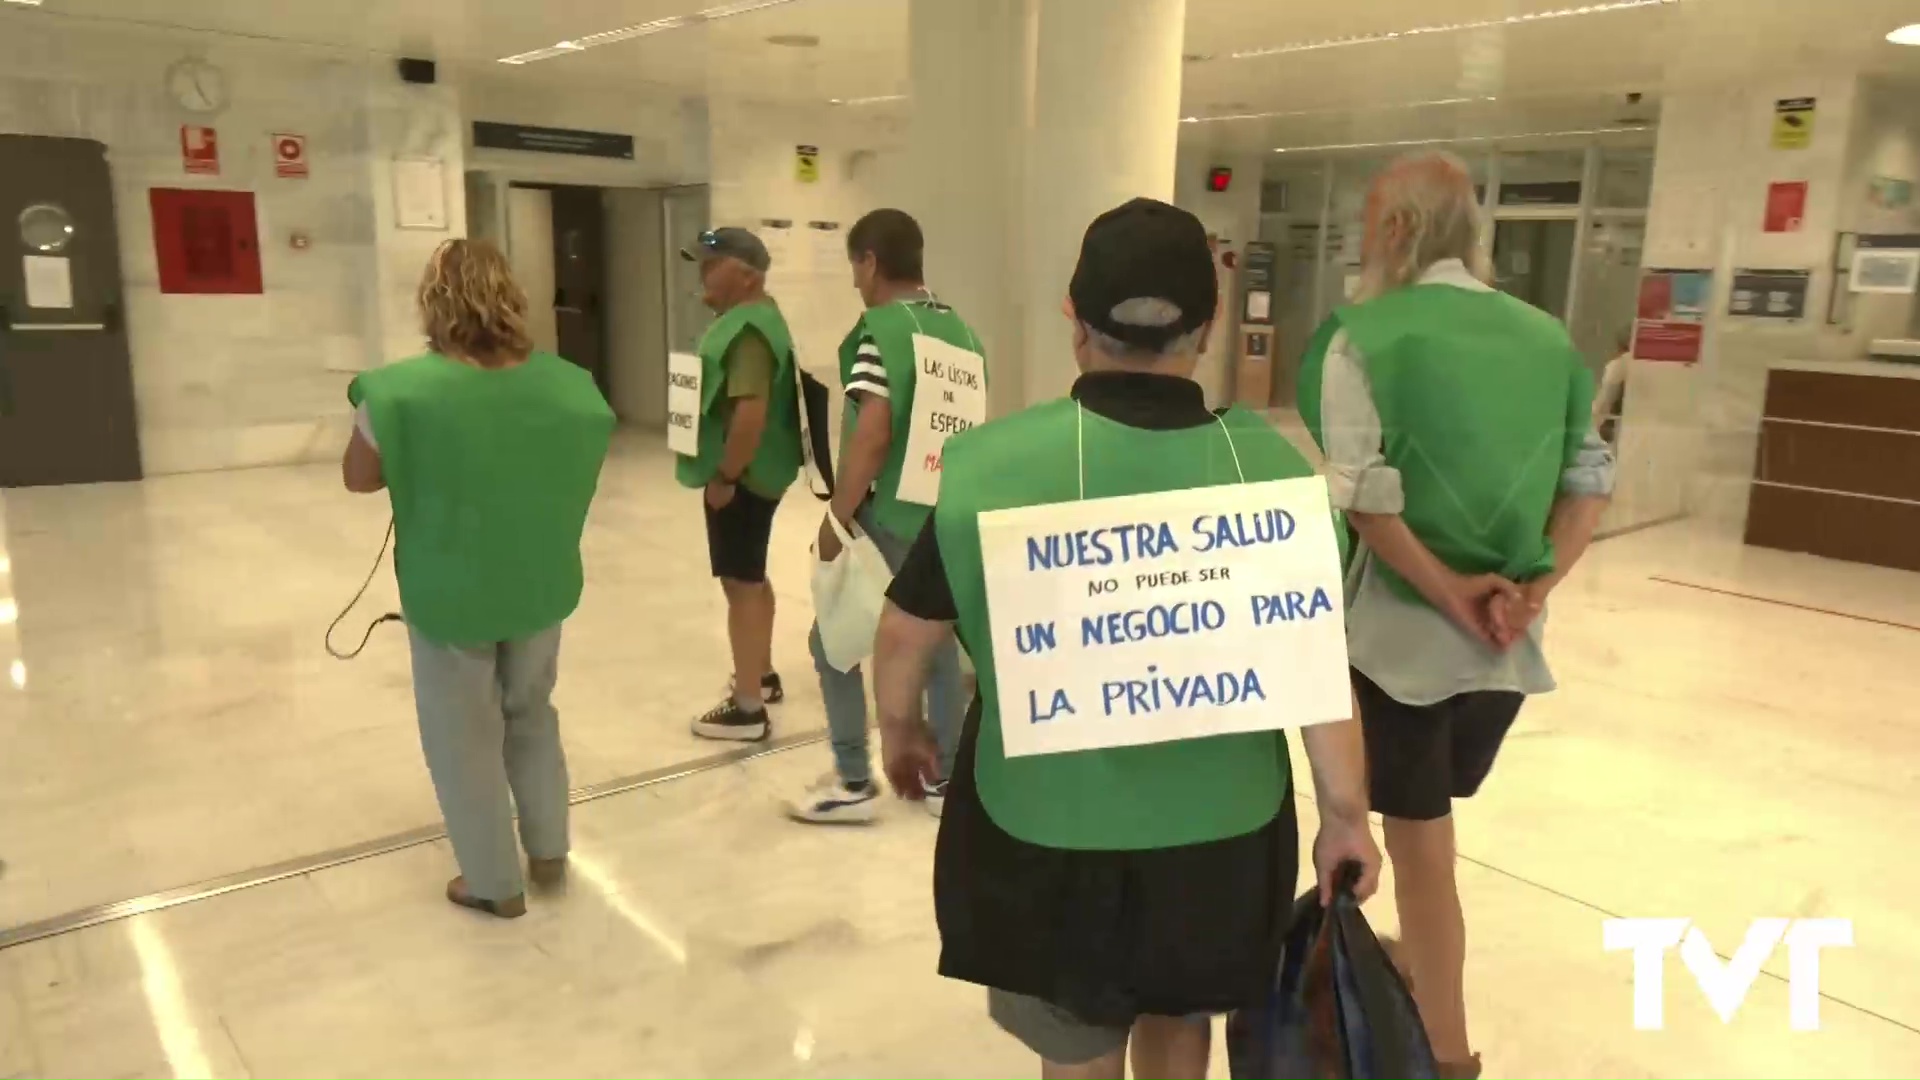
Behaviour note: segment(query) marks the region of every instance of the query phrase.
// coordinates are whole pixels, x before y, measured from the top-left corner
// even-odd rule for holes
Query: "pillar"
[[[913,113],[908,142],[909,206],[927,231],[929,282],[977,326],[988,352],[995,415],[1064,394],[1076,375],[1062,305],[1085,226],[1099,213],[1137,195],[1173,200],[1186,0],[913,0],[910,17]]]

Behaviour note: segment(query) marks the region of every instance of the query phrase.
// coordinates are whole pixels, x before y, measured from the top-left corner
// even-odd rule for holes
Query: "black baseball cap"
[[[1077,319],[1087,326],[1117,340],[1144,348],[1159,348],[1213,320],[1218,307],[1219,287],[1208,233],[1197,217],[1185,210],[1153,199],[1136,198],[1097,217],[1087,229],[1069,291]]]
[[[720,257],[731,257],[744,263],[753,269],[764,273],[770,269],[770,255],[762,241],[753,233],[743,228],[721,227],[701,232],[694,249],[680,249],[681,258],[694,262],[703,262],[708,259]]]

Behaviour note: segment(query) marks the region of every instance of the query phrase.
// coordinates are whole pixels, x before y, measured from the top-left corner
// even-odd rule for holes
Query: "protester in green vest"
[[[1481,1069],[1468,1037],[1463,997],[1465,929],[1456,883],[1452,801],[1477,792],[1526,697],[1555,688],[1542,651],[1545,599],[1586,550],[1613,485],[1612,455],[1592,426],[1592,380],[1581,354],[1552,316],[1488,287],[1480,272],[1479,208],[1468,169],[1450,154],[1421,152],[1392,164],[1375,180],[1366,205],[1361,301],[1328,319],[1304,359],[1299,392],[1303,415],[1326,455],[1329,487],[1359,536],[1347,579],[1350,663],[1366,736],[1372,807],[1385,817],[1385,843],[1394,866],[1403,958],[1443,1076],[1476,1077]]]
[[[920,533],[933,507],[911,477],[929,467],[924,460],[908,461],[911,423],[956,429],[947,412],[924,409],[943,383],[921,384],[915,339],[931,338],[975,357],[981,378],[977,400],[984,406],[984,351],[972,329],[926,288],[923,269],[924,238],[917,222],[902,210],[880,209],[863,216],[847,234],[854,283],[867,309],[840,346],[840,373],[846,401],[838,476],[829,513],[841,523],[871,538],[890,568],[897,571],[914,537]],[[788,804],[789,816],[806,823],[866,823],[875,819],[878,791],[871,775],[866,688],[860,667],[842,672],[828,663],[817,622],[810,640],[828,719],[835,771]],[[941,746],[941,778],[949,774],[965,709],[958,647],[950,642],[934,658],[926,692],[926,713]],[[815,549],[821,560],[837,559],[842,546],[832,523],[823,521]],[[941,812],[945,780],[931,784],[924,805],[936,816]],[[984,414],[958,421],[984,423]]]
[[[1298,842],[1286,738],[1274,729],[1010,758],[1006,737],[1029,717],[1002,717],[980,522],[986,513],[1312,476],[1306,460],[1258,415],[1241,409],[1210,412],[1193,377],[1218,305],[1218,280],[1205,228],[1191,213],[1139,198],[1101,216],[1088,228],[1069,292],[1073,356],[1082,373],[1069,398],[1040,404],[949,440],[938,504],[890,589],[873,661],[887,780],[904,797],[917,799],[940,773],[938,745],[917,709],[930,660],[957,629],[980,679],[948,790],[934,866],[943,975],[987,986],[994,1021],[1040,1056],[1047,1077],[1122,1077],[1128,1045],[1139,1076],[1205,1077],[1211,1033],[1206,1018],[1256,1000],[1275,975],[1295,885]],[[1360,863],[1359,896],[1373,892],[1381,859],[1368,830],[1359,724],[1341,719],[1303,729],[1321,820],[1313,858],[1323,900],[1330,899],[1343,862]],[[1239,629],[1233,647],[1246,649],[1251,632]]]
[[[580,542],[615,420],[588,371],[531,346],[526,299],[499,250],[485,241],[451,240],[435,251],[418,291],[429,353],[359,375],[348,388],[356,423],[343,460],[344,482],[351,492],[389,491],[393,514],[396,573],[410,638],[415,699],[423,749],[461,874],[446,887],[451,902],[509,919],[526,913],[526,900],[514,834],[515,814],[535,884],[556,884],[564,875],[569,850],[568,775],[552,699],[562,624],[579,603],[583,582]]]
[[[771,259],[762,241],[744,228],[719,228],[702,233],[697,250],[682,250],[682,257],[699,263],[706,303],[719,317],[703,336],[698,351],[701,371],[698,455],[679,455],[675,474],[682,485],[703,491],[710,568],[726,596],[733,677],[724,700],[691,723],[696,737],[728,741],[761,741],[771,736],[767,706],[784,698],[782,686],[770,660],[777,603],[766,572],[771,530],[782,496],[799,474],[802,456],[791,332],[779,307],[765,289]]]

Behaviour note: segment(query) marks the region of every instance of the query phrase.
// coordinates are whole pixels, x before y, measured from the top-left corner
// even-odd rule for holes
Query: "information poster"
[[[916,368],[913,401],[901,477],[896,493],[901,501],[922,506],[935,506],[939,490],[944,442],[954,435],[986,422],[987,408],[984,359],[981,355],[918,332],[912,336]]]
[[[820,151],[817,145],[797,145],[795,149],[795,177],[798,182],[804,184],[813,184],[818,182],[820,177],[819,162]]]
[[[1340,560],[1325,481],[1310,477],[992,511],[978,517],[1004,748],[1009,758],[1291,728],[1351,717]]]
[[[1809,186],[1806,181],[1773,182],[1768,186],[1763,227],[1766,233],[1789,233],[1801,231],[1805,217]]]
[[[699,452],[699,433],[701,414],[703,366],[699,356],[690,353],[674,352],[669,355],[667,404],[668,418],[668,445],[674,453],[695,458]]]
[[[1688,269],[1652,269],[1645,271],[1641,280],[1633,349],[1635,358],[1658,361],[1692,363],[1699,361],[1704,337],[1704,324],[1712,277],[1711,271]]]
[[[1775,150],[1798,150],[1807,148],[1813,141],[1816,107],[1816,98],[1791,98],[1776,100],[1771,145]]]
[[[1730,315],[1739,317],[1793,320],[1805,318],[1811,274],[1808,269],[1775,269],[1739,268],[1734,271],[1728,309]]]

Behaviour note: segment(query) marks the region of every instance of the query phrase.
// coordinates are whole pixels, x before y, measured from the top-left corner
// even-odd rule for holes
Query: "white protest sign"
[[[902,473],[896,496],[903,502],[926,506],[936,504],[940,484],[943,446],[948,437],[986,422],[985,362],[982,355],[917,332],[912,338],[915,354],[916,378]]]
[[[1116,747],[1312,725],[1351,718],[1340,558],[1324,480],[1310,477],[993,511],[978,517],[1003,739],[1008,757]]]
[[[696,458],[699,452],[699,429],[701,421],[703,364],[699,357],[691,353],[674,352],[669,355],[667,400],[668,444],[673,453]]]

